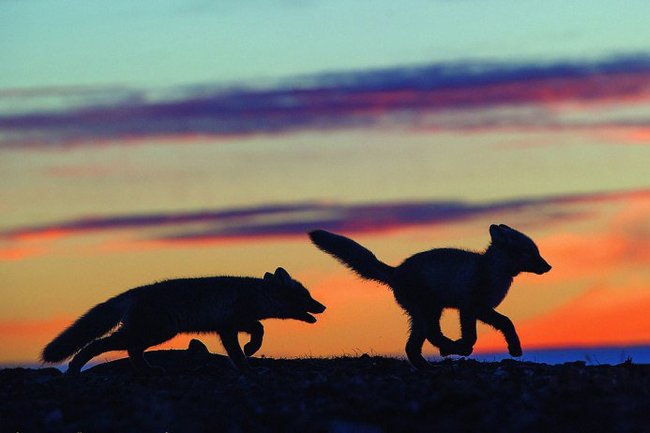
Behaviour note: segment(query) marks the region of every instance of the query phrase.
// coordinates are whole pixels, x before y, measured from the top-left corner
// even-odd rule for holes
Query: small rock
[[[190,352],[195,353],[209,353],[208,349],[207,348],[204,343],[197,339],[192,339],[189,343],[187,350]]]

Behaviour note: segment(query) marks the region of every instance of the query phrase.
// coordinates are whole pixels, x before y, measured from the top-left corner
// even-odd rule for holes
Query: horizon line
[[[644,343],[622,344],[552,346],[533,346],[525,349],[523,357],[512,357],[508,354],[506,349],[500,350],[496,348],[477,349],[470,355],[465,357],[455,356],[444,358],[439,355],[426,355],[425,358],[438,362],[448,358],[456,360],[462,358],[470,360],[485,361],[484,359],[475,359],[494,356],[521,362],[536,362],[524,359],[528,356],[548,352],[604,351],[648,350],[648,361],[642,364],[650,364],[650,341]],[[357,358],[364,355],[407,360],[403,353],[375,353],[372,349],[366,352],[362,351],[356,353],[346,352],[325,356],[314,356],[308,355],[285,357],[287,356],[264,356],[265,359],[288,360],[313,359],[333,359],[343,357],[352,357]],[[9,361],[0,363],[0,369],[15,368],[56,368],[65,367],[67,362],[47,364],[43,362],[31,361]],[[127,356],[119,356],[102,362],[90,363],[88,368],[122,359],[128,359]],[[184,351],[188,348],[166,348],[150,350],[145,352]],[[209,352],[214,355],[227,356],[221,353]],[[115,351],[115,353],[125,352],[127,351]]]

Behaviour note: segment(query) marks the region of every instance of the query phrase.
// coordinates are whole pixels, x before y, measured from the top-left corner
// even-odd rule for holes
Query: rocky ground
[[[167,368],[165,376],[134,376],[126,359],[95,366],[76,377],[67,377],[54,368],[0,370],[0,430],[8,432],[107,432],[111,431],[174,432],[212,431],[217,432],[360,432],[367,433],[401,431],[410,432],[650,432],[650,365],[638,365],[628,362],[614,366],[586,366],[581,362],[553,366],[509,360],[493,363],[464,360],[448,360],[433,364],[429,372],[415,372],[404,360],[368,356],[321,359],[251,359],[255,371],[244,376],[235,372],[225,357],[209,354],[197,340],[186,351],[148,352],[150,362]]]

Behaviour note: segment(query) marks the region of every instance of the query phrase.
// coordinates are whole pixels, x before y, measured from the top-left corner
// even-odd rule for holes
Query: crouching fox
[[[438,347],[442,356],[453,354],[466,356],[472,353],[476,338],[476,319],[481,320],[503,333],[511,356],[522,356],[521,345],[513,324],[510,319],[494,310],[505,297],[514,277],[522,272],[545,273],[551,270],[551,266],[542,258],[536,245],[529,237],[505,225],[490,225],[491,243],[483,253],[448,248],[434,249],[413,255],[395,268],[378,260],[374,254],[351,239],[321,230],[310,232],[309,236],[315,245],[336,258],[362,277],[388,285],[392,290],[397,301],[410,317],[410,333],[405,349],[408,359],[414,367],[424,369],[430,365],[422,356],[422,347],[425,340]],[[460,312],[462,338],[454,341],[442,334],[439,322],[444,308],[457,308]]]
[[[260,320],[270,318],[295,319],[310,323],[316,322],[316,318],[309,313],[322,313],[326,307],[314,299],[303,285],[294,279],[282,268],[277,268],[274,274],[266,273],[262,279],[249,277],[211,277],[167,280],[129,290],[92,308],[46,346],[41,357],[46,362],[60,362],[75,354],[68,367],[68,374],[77,374],[90,359],[104,352],[115,350],[126,350],[135,369],[141,372],[149,372],[159,368],[150,366],[145,360],[143,352],[151,346],[163,343],[179,333],[190,332],[211,332],[219,334],[223,345],[231,361],[238,370],[247,369],[246,356],[251,356],[261,347],[264,331]],[[251,338],[242,351],[238,341],[238,332],[250,333]],[[115,331],[106,337],[100,338],[116,327]]]

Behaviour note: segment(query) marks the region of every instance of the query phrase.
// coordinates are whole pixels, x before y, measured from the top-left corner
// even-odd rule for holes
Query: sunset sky
[[[309,243],[305,232],[320,227],[351,236],[392,266],[416,252],[444,245],[479,250],[488,246],[490,223],[509,224],[534,238],[553,270],[547,275],[521,275],[498,310],[513,318],[525,349],[650,344],[650,59],[649,2],[546,1],[326,1],[100,1],[0,0],[0,363],[34,363],[45,344],[91,306],[132,287],[167,278],[209,275],[261,275],[282,265],[328,308],[316,324],[268,320],[262,354],[269,356],[312,356],[369,353],[402,355],[408,322],[386,287],[359,279]],[[487,327],[481,327],[477,351],[505,351],[503,338]],[[442,326],[451,337],[458,337],[457,315],[449,311]],[[214,336],[201,336],[212,351],[224,352]],[[188,336],[165,345],[181,348]]]

